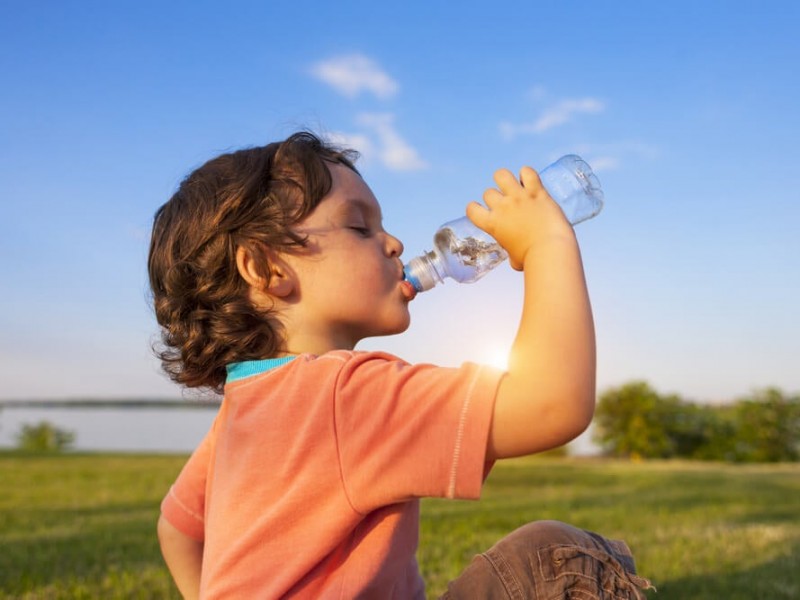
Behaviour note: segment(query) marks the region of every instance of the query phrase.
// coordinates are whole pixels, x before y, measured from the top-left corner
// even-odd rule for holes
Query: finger
[[[500,169],[494,173],[494,179],[501,192],[507,195],[520,187],[520,182],[512,172],[507,169]]]
[[[467,205],[466,210],[467,217],[477,226],[483,230],[488,225],[490,218],[490,210],[484,207],[477,202],[472,201]]]
[[[542,184],[538,173],[530,167],[526,166],[520,170],[520,180],[524,188],[530,191],[536,191]]]
[[[503,199],[503,194],[494,188],[490,188],[485,191],[483,195],[483,199],[487,206],[491,209],[493,209],[499,201]]]

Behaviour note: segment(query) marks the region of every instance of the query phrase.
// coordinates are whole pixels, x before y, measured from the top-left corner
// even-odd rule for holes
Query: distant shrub
[[[665,396],[659,394],[645,382],[635,381],[618,388],[609,389],[600,396],[596,411],[594,440],[611,456],[637,458],[679,458],[741,462],[800,462],[800,395],[789,396],[775,387],[755,392],[751,396],[723,405],[707,405],[688,402],[675,395]]]
[[[735,417],[738,424],[735,437],[734,459],[739,462],[765,462],[800,461],[800,395],[788,397],[776,388],[768,388],[738,401],[735,406]]]
[[[57,427],[51,423],[46,421],[42,421],[35,425],[23,424],[17,436],[17,447],[21,450],[32,452],[61,452],[70,448],[75,440],[75,435],[73,432],[64,430]]]

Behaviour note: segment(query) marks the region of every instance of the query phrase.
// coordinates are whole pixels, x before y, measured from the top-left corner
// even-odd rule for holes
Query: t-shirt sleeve
[[[497,386],[504,373],[490,367],[467,363],[458,368],[447,368],[430,365],[411,365],[393,357],[379,353],[355,354],[340,371],[335,388],[335,426],[344,486],[354,508],[365,513],[377,507],[418,497],[478,499],[486,471],[485,457]]]
[[[206,485],[213,448],[213,425],[212,429],[200,443],[184,466],[178,477],[161,503],[161,515],[173,526],[186,535],[198,541],[204,541],[205,533],[204,522]]]

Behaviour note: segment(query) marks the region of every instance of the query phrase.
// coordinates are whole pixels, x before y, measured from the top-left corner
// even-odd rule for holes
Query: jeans
[[[640,590],[653,588],[648,580],[637,576],[633,558],[626,544],[621,541],[607,539],[597,534],[556,521],[536,521],[522,526],[501,540],[485,553],[476,556],[459,577],[451,582],[441,600],[554,600],[569,599],[592,600],[621,599],[640,600],[646,597]]]

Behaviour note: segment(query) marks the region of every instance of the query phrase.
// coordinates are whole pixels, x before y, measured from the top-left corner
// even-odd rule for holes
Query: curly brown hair
[[[227,363],[272,357],[279,351],[281,343],[280,323],[267,311],[257,308],[249,299],[249,286],[239,274],[236,264],[236,248],[243,247],[255,258],[262,271],[260,275],[268,280],[270,268],[265,249],[288,250],[305,246],[305,239],[293,231],[293,226],[314,210],[333,186],[328,163],[341,163],[355,171],[356,152],[335,147],[309,132],[299,132],[282,141],[221,155],[209,161],[188,175],[174,195],[155,214],[148,261],[149,278],[157,322],[161,327],[161,344],[155,349],[164,369],[174,381],[188,387],[208,388],[221,393],[225,380]]]

